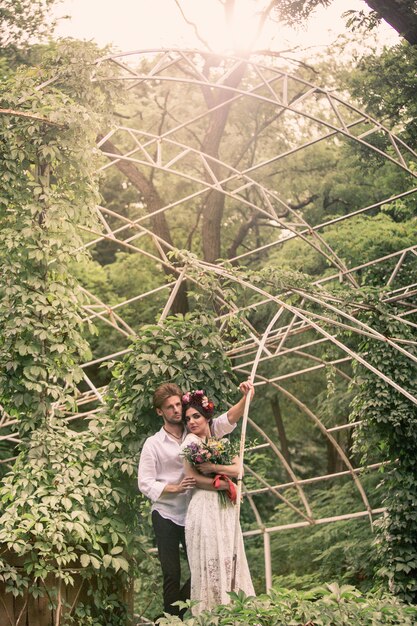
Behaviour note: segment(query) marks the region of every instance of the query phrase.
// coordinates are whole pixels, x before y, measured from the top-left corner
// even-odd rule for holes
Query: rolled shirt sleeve
[[[171,520],[178,525],[184,525],[187,507],[190,496],[188,492],[178,493],[168,493],[163,491],[167,484],[178,484],[184,479],[184,469],[179,442],[172,439],[162,429],[146,440],[141,452],[138,469],[138,485],[141,492],[152,501],[151,511],[156,510],[163,517]]]
[[[156,458],[152,451],[152,444],[148,441],[146,441],[141,452],[138,471],[138,482],[139,490],[153,502],[157,501],[160,497],[165,487],[168,483],[165,481],[157,479]]]

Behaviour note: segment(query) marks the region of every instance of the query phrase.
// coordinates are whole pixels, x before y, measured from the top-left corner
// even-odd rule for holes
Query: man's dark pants
[[[190,598],[190,580],[189,578],[181,588],[180,543],[183,547],[186,555],[185,534],[184,527],[176,524],[172,521],[164,518],[155,510],[152,513],[152,521],[157,544],[158,554],[162,569],[163,577],[163,590],[164,612],[174,615],[180,615],[184,612],[180,612],[177,606],[173,607],[171,604],[179,600],[184,601]]]

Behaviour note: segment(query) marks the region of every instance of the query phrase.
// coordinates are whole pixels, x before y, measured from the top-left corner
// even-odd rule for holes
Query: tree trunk
[[[273,414],[277,428],[281,446],[281,451],[288,464],[291,466],[291,457],[290,452],[288,446],[288,441],[286,435],[284,424],[282,419],[282,415],[278,396],[274,396],[270,401]]]
[[[134,187],[138,190],[146,205],[148,212],[152,213],[162,208],[164,204],[153,184],[144,175],[137,167],[134,163],[121,159],[114,164],[128,179]],[[161,241],[161,246],[163,250],[168,251],[173,244],[170,231],[164,212],[161,212],[150,217],[152,230],[156,236],[168,244],[168,246],[164,246]],[[178,291],[171,308],[171,313],[185,313],[189,310],[187,294],[186,283],[183,282]],[[107,152],[118,155],[122,154],[118,149],[111,141],[107,140],[100,147],[103,152]],[[179,276],[173,271],[164,265],[163,267],[165,274],[171,278],[176,278]]]
[[[417,12],[415,0],[365,0],[366,4],[391,26],[412,45],[417,45]]]
[[[327,440],[327,474],[333,474],[342,471],[345,469],[344,463],[331,441]],[[334,437],[341,447],[344,448],[343,444],[341,441],[340,432],[334,433]]]
[[[225,200],[224,193],[212,190],[207,193],[203,206],[202,241],[204,261],[213,263],[222,256],[221,251],[221,226]],[[222,89],[215,97],[207,101],[209,107],[217,106],[224,102],[225,105],[211,113],[207,130],[201,148],[203,152],[215,158],[219,158],[219,148],[232,103],[226,104],[235,94]],[[227,87],[237,88],[241,81],[245,70],[245,63],[240,63],[223,84]],[[219,165],[209,160],[209,165],[217,179],[220,175],[220,169]],[[206,180],[213,183],[211,176],[207,173]]]

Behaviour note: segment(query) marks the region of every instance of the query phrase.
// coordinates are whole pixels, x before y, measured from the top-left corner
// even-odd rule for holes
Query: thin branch
[[[159,104],[157,95],[154,99],[156,104],[161,111],[160,122],[158,128],[158,135],[161,136],[162,132],[165,122],[165,120],[168,114],[168,109],[167,105],[170,94],[170,92],[168,89],[164,95],[163,102],[163,107]],[[154,185],[154,180],[156,169],[152,167],[149,178],[151,184]],[[155,162],[157,157],[158,146],[155,144],[154,157]]]
[[[276,0],[271,0],[271,1],[267,7],[260,14],[260,16],[256,33],[253,39],[252,43],[255,43],[259,37],[261,33],[264,26],[266,20],[269,16],[272,10],[276,4]]]
[[[74,600],[70,608],[70,610],[68,616],[68,618],[72,614],[75,607],[77,603],[80,593],[85,581],[85,578],[83,578],[81,584],[80,584],[75,596]]]
[[[19,626],[20,621],[24,615],[24,613],[27,607],[29,598],[29,592],[27,592],[26,600],[24,603],[22,608],[16,621],[15,626]]]
[[[255,153],[256,152],[257,142],[260,134],[266,129],[283,114],[283,111],[279,111],[270,118],[265,120],[259,127],[258,124],[258,120],[255,116],[255,123],[256,127],[253,136],[249,137],[248,141],[246,143],[242,148],[237,158],[233,163],[233,167],[237,169],[240,163],[251,147],[253,146],[252,152]],[[250,168],[252,164],[254,159],[254,153],[252,157],[252,162],[249,166]]]
[[[202,208],[203,207],[199,206],[197,211],[197,215],[196,220],[194,225],[190,231],[187,238],[186,249],[191,251],[192,247],[192,240],[195,233],[199,225],[200,220],[202,215]]]
[[[62,579],[59,580],[58,590],[57,605],[56,609],[55,622],[55,626],[60,626],[61,619],[62,601]]]
[[[294,47],[294,48],[276,52],[265,49],[261,50],[257,50],[252,54],[261,55],[267,55],[273,57],[279,58],[283,60],[287,60],[304,68],[308,70],[317,75],[321,74],[318,70],[306,62],[299,59],[295,59],[290,57],[283,56],[287,52],[293,53],[297,52],[300,48],[299,46]]]
[[[192,27],[196,36],[199,40],[207,49],[211,51],[212,49],[209,44],[201,35],[195,23],[187,18],[179,1],[180,0],[174,0],[176,5],[180,12],[182,17],[186,23],[187,24]]]
[[[245,238],[249,231],[253,228],[257,221],[258,217],[258,213],[253,213],[249,220],[246,222],[241,224],[232,244],[230,246],[227,254],[227,258],[233,258],[236,254],[238,247],[243,244]]]
[[[10,615],[4,600],[2,596],[0,596],[0,599],[2,603],[5,610],[7,616],[11,625],[11,626],[15,626]]]
[[[314,201],[319,197],[319,194],[311,194],[307,199],[297,202],[299,203],[294,203],[288,202],[289,207],[294,210],[299,210],[304,208],[309,204]]]
[[[9,115],[19,117],[23,117],[37,121],[43,122],[43,123],[63,129],[68,127],[66,125],[60,124],[47,119],[40,116],[34,115],[34,114],[22,111],[17,111],[12,109],[8,109],[0,108],[0,115]]]
[[[176,123],[174,124],[180,125],[181,121],[173,114],[172,110],[165,108],[165,110],[159,102],[157,98],[154,98],[154,101],[157,107],[162,111],[166,118],[168,118]],[[184,128],[185,132],[189,134],[195,141],[197,146],[201,149],[201,140],[198,135],[194,131],[189,128]],[[159,132],[160,136],[162,133],[162,127]],[[193,77],[193,75],[190,71],[188,74]],[[183,68],[184,73],[187,73],[184,69]]]

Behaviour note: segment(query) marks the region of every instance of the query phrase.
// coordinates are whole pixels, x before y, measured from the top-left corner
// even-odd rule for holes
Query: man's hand
[[[180,493],[184,493],[195,486],[196,482],[194,477],[185,477],[180,483],[176,484],[167,484],[162,492],[165,494],[169,494],[173,493],[175,494]]]
[[[184,493],[190,489],[194,488],[196,484],[196,481],[194,477],[185,477],[178,485],[176,485],[177,489],[176,492],[179,493]]]

